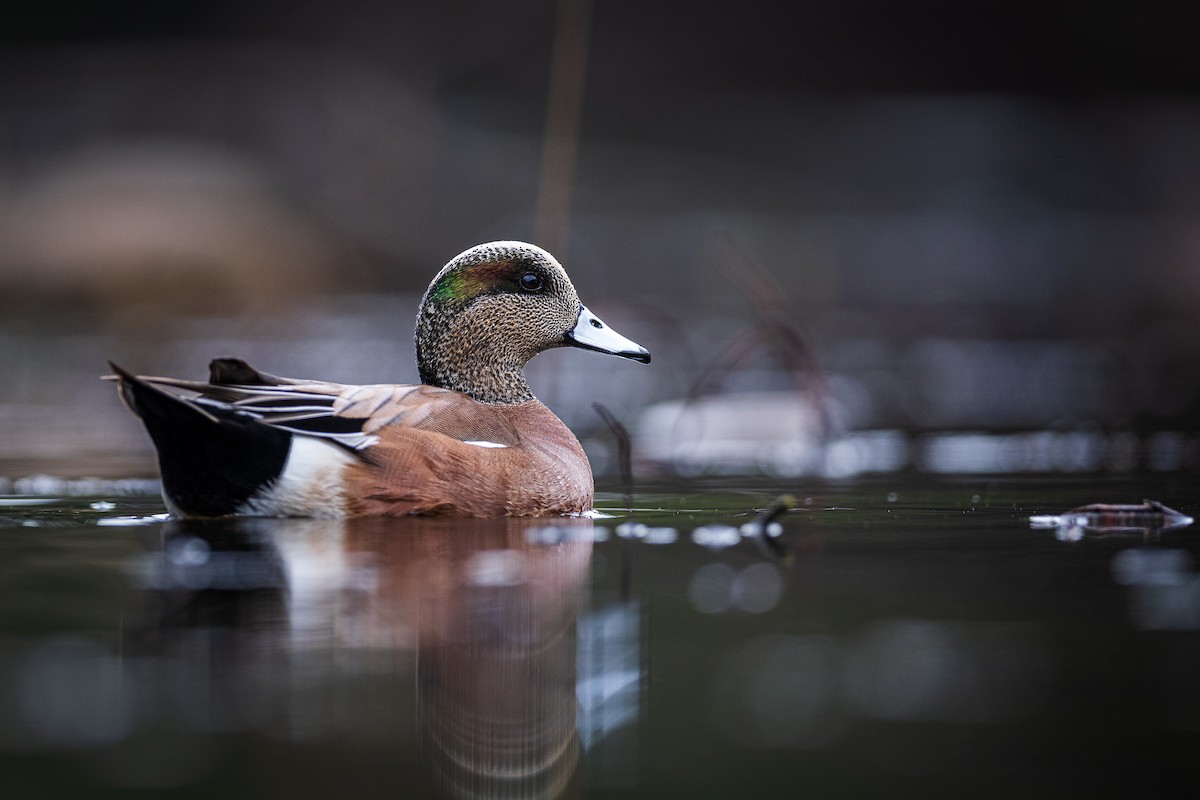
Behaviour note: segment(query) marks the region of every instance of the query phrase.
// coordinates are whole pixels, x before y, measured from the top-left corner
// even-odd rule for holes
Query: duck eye
[[[522,275],[520,279],[520,285],[523,290],[530,292],[535,292],[540,290],[544,285],[542,277],[535,273],[529,272]]]

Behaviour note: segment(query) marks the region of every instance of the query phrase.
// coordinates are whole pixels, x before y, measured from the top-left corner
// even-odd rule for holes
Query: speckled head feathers
[[[536,353],[570,343],[565,338],[575,325],[582,308],[577,293],[561,265],[549,253],[531,244],[513,241],[499,241],[474,246],[452,259],[433,280],[423,299],[416,330],[418,365],[423,383],[462,391],[485,403],[520,403],[534,398],[520,371]]]
[[[435,277],[423,299],[416,326],[416,346],[419,372],[424,383],[461,392],[481,402],[496,404],[520,404],[534,399],[522,373],[523,366],[538,353],[555,347],[572,346],[649,363],[651,357],[645,348],[613,331],[582,305],[564,269],[549,253],[533,245],[514,241],[499,241],[471,247],[450,261]]]

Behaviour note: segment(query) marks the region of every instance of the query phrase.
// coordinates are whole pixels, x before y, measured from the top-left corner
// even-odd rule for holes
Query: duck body
[[[593,480],[587,457],[570,428],[533,396],[520,371],[529,358],[550,347],[577,346],[648,363],[648,351],[611,330],[581,304],[560,265],[545,251],[520,242],[496,242],[469,249],[444,267],[425,294],[417,324],[418,365],[424,384],[357,386],[280,377],[261,372],[235,357],[213,360],[208,381],[136,376],[113,365],[122,400],[143,422],[157,450],[165,500],[172,514],[179,517],[240,515],[329,517],[367,515],[442,514],[466,516],[515,516],[578,513],[592,508]]]
[[[507,427],[513,435],[466,440],[432,440],[422,429],[391,426],[382,431],[379,447],[381,468],[358,465],[348,473],[354,513],[444,513],[469,516],[530,515],[552,513],[577,513],[592,509],[593,481],[589,462],[577,438],[557,416],[536,399],[522,404],[495,410],[497,426]],[[423,485],[408,487],[406,477],[424,475]]]

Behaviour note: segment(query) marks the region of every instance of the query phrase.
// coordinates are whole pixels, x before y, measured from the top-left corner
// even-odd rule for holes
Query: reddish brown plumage
[[[380,431],[378,444],[371,446],[363,462],[346,466],[347,495],[350,499],[349,513],[373,515],[442,514],[465,516],[530,515],[581,512],[592,507],[593,485],[589,461],[575,436],[549,409],[536,400],[512,406],[489,406],[457,394],[452,408],[418,428],[391,424]],[[515,434],[516,441],[510,444],[478,435],[482,426],[494,431],[505,426]],[[490,441],[506,447],[478,446],[470,441]]]

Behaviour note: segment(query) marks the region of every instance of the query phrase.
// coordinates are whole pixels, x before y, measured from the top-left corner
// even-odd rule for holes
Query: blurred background
[[[1117,0],[835,0],[665,3],[642,0],[103,2],[8,0],[0,37],[0,780],[13,797],[270,797],[489,796],[644,797],[817,796],[986,797],[1143,796],[1188,780],[1200,741],[1200,545],[1193,530],[1028,530],[1028,515],[1148,497],[1200,517],[1200,70],[1195,33],[1174,4]],[[412,327],[427,282],[456,253],[490,239],[530,239],[560,256],[589,308],[654,354],[648,367],[577,350],[543,353],[527,369],[536,393],[580,435],[596,469],[600,506],[623,517],[540,529],[525,521],[162,520],[149,439],[100,377],[109,358],[134,372],[202,377],[212,356],[239,355],[269,373],[363,383],[416,381]],[[775,548],[742,525],[783,491],[798,501]],[[592,403],[601,403],[631,431],[637,493],[621,494],[615,439]],[[487,778],[472,753],[490,755],[503,780]]]
[[[354,382],[415,381],[411,336],[416,305],[431,276],[458,251],[490,239],[531,239],[559,255],[591,309],[655,355],[649,367],[560,350],[538,357],[528,370],[536,392],[582,435],[600,475],[614,471],[612,438],[590,405],[599,400],[632,430],[639,475],[751,472],[839,477],[907,469],[941,472],[1200,470],[1200,67],[1191,33],[1170,4],[841,0],[800,3],[471,2],[383,2],[17,3],[0,31],[0,477],[7,484],[31,474],[153,476],[149,441],[98,377],[109,358],[137,372],[201,377],[211,356],[235,354],[272,373]]]

